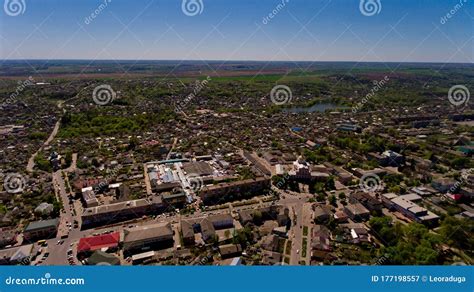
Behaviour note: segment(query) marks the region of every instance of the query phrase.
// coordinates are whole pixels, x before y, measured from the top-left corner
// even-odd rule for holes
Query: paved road
[[[60,120],[58,120],[55,125],[49,137],[48,138],[38,150],[29,158],[28,163],[26,168],[27,172],[33,172],[33,171],[35,164],[34,160],[43,147],[48,146],[50,142],[54,139],[59,129],[60,125]]]
[[[299,265],[302,253],[303,231],[303,226],[308,226],[310,229],[312,222],[312,216],[311,203],[306,202],[315,195],[307,193],[299,193],[288,191],[283,192],[273,186],[272,189],[280,194],[280,199],[277,203],[286,206],[290,208],[290,217],[292,221],[292,225],[288,233],[288,238],[292,243],[290,261],[290,265]],[[308,232],[307,241],[307,250],[306,257],[302,260],[306,260],[309,264],[310,251],[309,247],[311,243],[309,234]]]
[[[68,265],[67,254],[67,250],[72,247],[70,245],[78,242],[80,238],[110,231],[121,231],[127,227],[131,223],[124,223],[120,225],[102,227],[93,229],[83,230],[73,228],[69,233],[68,237],[64,239],[63,245],[57,245],[57,242],[60,238],[60,231],[57,238],[48,240],[50,256],[43,263],[43,265]],[[53,184],[59,196],[63,203],[64,211],[61,215],[61,229],[64,230],[66,221],[72,223],[76,218],[80,223],[80,202],[76,202],[78,211],[76,216],[71,212],[68,195],[65,187],[65,183],[61,175],[61,171],[53,172]],[[226,208],[209,211],[198,212],[184,216],[178,214],[172,215],[161,214],[156,219],[141,221],[132,225],[144,226],[160,222],[168,222],[174,224],[178,223],[181,218],[191,219],[192,218],[203,218],[209,215],[227,213],[231,211],[231,209]],[[303,206],[307,206],[306,201],[313,196],[309,194],[288,193],[277,190],[280,194],[280,200],[273,202],[258,203],[258,207],[268,206],[274,204],[279,204],[294,208],[299,212],[303,211]],[[302,229],[298,227],[304,222],[307,222],[311,216],[297,216],[297,222],[296,227],[291,228],[290,233],[296,233],[297,239],[293,241],[292,255],[290,263],[296,265],[299,261],[299,256],[296,252],[296,249],[301,249],[301,245]],[[236,211],[256,208],[257,204],[252,205],[246,205],[232,208],[232,211]],[[75,255],[76,253],[75,246],[72,246]],[[300,242],[298,246],[296,242]]]
[[[67,259],[67,251],[70,247],[70,244],[84,235],[79,229],[72,228],[69,231],[69,227],[65,224],[69,223],[72,225],[75,219],[79,219],[78,214],[74,215],[71,209],[75,207],[69,204],[68,192],[67,194],[65,183],[61,174],[61,169],[53,173],[53,185],[58,198],[62,201],[63,207],[60,216],[60,223],[57,237],[48,241],[50,255],[44,264],[49,265],[53,264],[56,265],[64,265],[68,264]],[[64,243],[61,245],[56,245],[57,241],[61,239],[61,235],[68,234],[68,237],[64,239]]]

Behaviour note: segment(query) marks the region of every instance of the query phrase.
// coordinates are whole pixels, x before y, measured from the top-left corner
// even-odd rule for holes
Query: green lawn
[[[306,257],[307,249],[307,239],[305,238],[303,238],[302,246],[302,250],[301,255],[302,253],[302,257]]]
[[[303,226],[303,236],[307,236],[308,234],[308,230],[309,230],[308,226]]]
[[[286,245],[285,254],[289,255],[291,254],[291,250],[292,244],[291,240],[288,240]]]

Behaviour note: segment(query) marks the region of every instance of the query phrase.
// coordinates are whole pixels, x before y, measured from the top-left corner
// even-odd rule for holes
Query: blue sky
[[[86,20],[105,0],[1,0],[6,1],[25,1],[24,13],[16,16],[7,15],[6,7],[0,13],[0,59],[78,59],[189,60],[243,60],[344,61],[467,62],[474,62],[474,0],[374,0],[380,12],[372,16],[364,16],[360,9],[360,0],[266,0],[202,0],[202,13],[188,17],[182,10],[182,0],[112,0],[92,19]],[[273,11],[277,12],[272,19],[263,20]],[[443,22],[442,17],[448,14],[450,18]],[[284,1],[286,5],[276,8]]]

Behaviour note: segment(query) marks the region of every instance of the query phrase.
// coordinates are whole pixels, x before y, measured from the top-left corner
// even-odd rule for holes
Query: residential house
[[[351,193],[349,197],[349,202],[352,203],[360,203],[366,208],[370,211],[381,212],[382,210],[382,206],[383,206],[382,202],[375,197],[370,194],[363,192],[354,192],[356,193]]]
[[[356,204],[349,204],[344,207],[344,211],[348,216],[350,218],[355,221],[364,221],[369,219],[370,215],[370,211],[366,209],[363,205],[359,203],[354,203]]]
[[[222,259],[224,259],[239,256],[242,254],[242,248],[240,244],[229,244],[225,245],[219,246],[219,252],[221,256]]]
[[[181,220],[180,225],[182,239],[185,246],[192,245],[196,244],[195,243],[195,235],[193,227],[191,223],[185,220]]]

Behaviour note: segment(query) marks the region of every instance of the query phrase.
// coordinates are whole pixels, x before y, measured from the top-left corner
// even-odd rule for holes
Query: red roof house
[[[81,238],[79,242],[77,251],[78,253],[99,250],[103,248],[110,248],[117,247],[119,243],[120,239],[120,232],[115,232],[113,233],[96,236]]]

